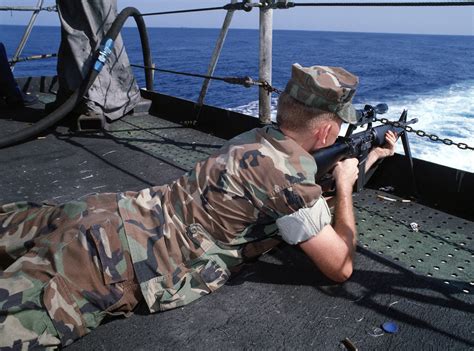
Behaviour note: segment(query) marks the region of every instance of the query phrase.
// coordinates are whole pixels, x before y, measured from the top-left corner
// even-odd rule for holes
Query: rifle
[[[317,165],[318,170],[315,179],[317,183],[323,183],[328,180],[327,177],[331,169],[340,161],[344,159],[355,157],[359,160],[359,176],[354,188],[356,192],[360,191],[370,178],[375,169],[371,170],[371,172],[365,173],[365,165],[368,155],[372,148],[385,144],[385,135],[387,131],[392,131],[397,133],[402,139],[405,154],[409,160],[415,195],[416,193],[416,186],[414,182],[413,162],[408,141],[408,137],[404,127],[417,122],[417,118],[407,121],[407,110],[403,111],[398,121],[374,127],[372,127],[372,123],[375,119],[376,115],[386,113],[389,107],[385,104],[380,104],[375,106],[366,105],[363,110],[357,110],[358,119],[358,123],[349,126],[345,136],[340,136],[333,145],[316,151],[313,155]],[[354,134],[352,134],[357,127],[367,124],[367,130]]]

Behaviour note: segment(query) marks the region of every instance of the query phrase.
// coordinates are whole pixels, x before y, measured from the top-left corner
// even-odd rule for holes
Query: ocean
[[[474,146],[474,36],[449,36],[275,30],[273,34],[273,86],[282,90],[290,76],[292,64],[342,66],[360,77],[360,87],[354,99],[356,107],[361,108],[366,104],[388,103],[389,111],[384,117],[397,120],[403,109],[408,109],[409,118],[418,118],[419,122],[413,127],[439,136]],[[220,29],[162,28],[149,28],[153,59],[158,68],[195,73],[205,74]],[[215,74],[217,76],[249,76],[258,79],[258,30],[230,29]],[[464,170],[474,173],[474,152],[438,143],[410,134],[413,155],[418,158]],[[212,81],[205,103],[257,116],[258,112],[258,91],[256,87],[248,88]],[[198,98],[202,79],[157,72],[155,76],[155,91],[194,100]],[[22,56],[58,52],[60,31],[58,27],[36,27],[33,31]],[[56,59],[17,63],[14,72],[16,76],[54,75],[56,71]],[[131,63],[142,64],[141,50],[137,29],[124,27],[122,33]],[[6,45],[8,54],[12,56],[25,27],[21,26],[0,26],[0,41]],[[144,86],[143,70],[134,69],[139,85]],[[276,104],[276,95],[273,101],[273,111]],[[403,152],[400,144],[396,152]]]

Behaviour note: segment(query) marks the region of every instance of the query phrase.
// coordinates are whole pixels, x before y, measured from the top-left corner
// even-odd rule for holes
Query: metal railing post
[[[31,31],[38,15],[41,10],[44,0],[38,0],[36,7],[38,9],[34,11],[26,28],[22,38],[12,59],[13,62],[10,67],[13,72],[14,66],[16,63],[15,61],[19,58],[22,52],[31,33]]]
[[[271,86],[272,82],[272,36],[273,14],[273,10],[264,6],[260,8],[260,14],[259,18],[260,22],[259,35],[259,81],[267,81]],[[261,87],[259,88],[259,119],[262,124],[267,124],[271,123],[271,94]]]
[[[228,10],[225,17],[220,33],[209,64],[207,72],[207,76],[212,76],[215,70],[226,36],[235,10]],[[205,79],[203,82],[200,94],[197,103],[198,106],[202,106],[210,84],[210,79]],[[231,0],[231,3],[236,3],[238,0]]]

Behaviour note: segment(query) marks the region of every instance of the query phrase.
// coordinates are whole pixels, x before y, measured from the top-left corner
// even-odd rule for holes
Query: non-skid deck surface
[[[300,349],[342,350],[341,340],[347,337],[361,350],[389,349],[468,349],[474,347],[474,331],[472,327],[473,295],[472,252],[473,223],[437,212],[414,203],[405,203],[390,194],[372,190],[366,190],[355,196],[360,240],[355,271],[351,279],[343,285],[333,285],[319,274],[299,251],[284,245],[244,269],[220,290],[186,307],[163,313],[148,315],[143,307],[133,317],[108,323],[68,348],[72,350],[95,349],[111,350],[186,349]],[[222,144],[224,140],[148,115],[128,117],[117,123],[107,133],[70,134],[63,128],[23,145],[0,151],[0,203],[19,200],[38,201],[49,199],[61,202],[77,198],[88,193],[131,190],[171,181]],[[401,328],[398,334],[391,335],[382,333],[379,325],[391,319]],[[0,119],[0,137],[25,124]],[[409,226],[413,221],[419,225],[419,232],[412,231]],[[394,200],[381,199],[378,194]]]
[[[225,141],[207,134],[199,133],[192,129],[186,128],[171,122],[146,115],[130,118],[123,119],[113,124],[107,134],[117,141],[123,142],[133,146],[152,156],[159,157],[173,165],[184,170],[188,170],[192,168],[196,162],[205,158],[220,148]]]
[[[367,189],[353,197],[356,209],[359,240],[359,245],[402,265],[420,276],[432,277],[446,285],[450,285],[466,294],[474,293],[474,223],[412,202],[378,191]]]

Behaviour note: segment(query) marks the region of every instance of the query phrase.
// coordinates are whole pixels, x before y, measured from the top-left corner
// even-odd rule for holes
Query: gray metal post
[[[42,9],[38,7],[26,6],[0,6],[0,11],[14,11],[31,12],[38,11]]]
[[[208,67],[207,75],[212,76],[215,70],[222,48],[233,16],[234,10],[228,10],[225,18],[215,47]],[[197,104],[198,106],[202,106],[210,84],[210,79],[205,79],[203,83]],[[238,0],[231,0],[231,3],[236,3]]]
[[[13,71],[15,63],[17,63],[15,61],[19,58],[22,52],[31,33],[31,31],[38,15],[43,4],[43,0],[38,0],[36,7],[38,8],[38,9],[34,11],[26,28],[22,38],[12,59],[13,63],[12,62],[11,67],[12,71]]]
[[[272,40],[273,10],[270,8],[260,7],[260,29],[259,38],[260,44],[259,55],[260,59],[259,64],[259,79],[262,81],[266,81],[270,84],[272,84]],[[271,95],[260,86],[259,93],[259,118],[261,123],[267,124],[271,123]]]

